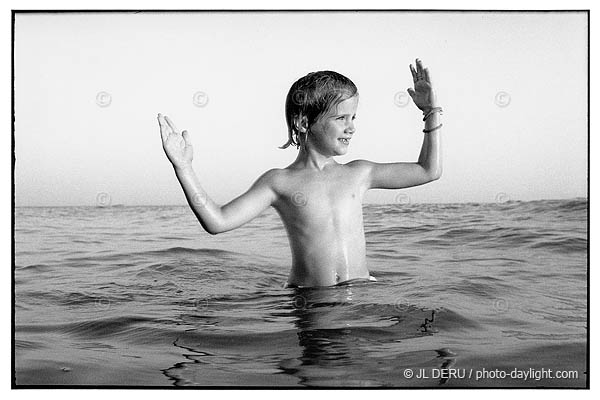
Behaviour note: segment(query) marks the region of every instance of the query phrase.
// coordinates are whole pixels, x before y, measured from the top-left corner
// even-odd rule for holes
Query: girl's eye
[[[338,120],[343,120],[346,118],[343,116],[341,116],[336,119]]]

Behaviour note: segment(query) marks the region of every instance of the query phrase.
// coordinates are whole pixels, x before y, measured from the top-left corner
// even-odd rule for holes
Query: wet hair
[[[298,149],[301,145],[300,136],[296,122],[302,117],[306,117],[308,126],[308,131],[304,134],[307,135],[310,131],[310,127],[323,115],[343,101],[358,95],[358,91],[354,83],[348,78],[334,71],[319,71],[310,73],[296,81],[291,87],[286,98],[285,110],[285,114],[288,130],[288,141],[279,148],[284,149],[291,145],[295,145]]]

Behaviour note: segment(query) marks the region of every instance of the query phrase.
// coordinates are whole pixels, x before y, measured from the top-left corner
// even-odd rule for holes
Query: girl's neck
[[[339,164],[334,160],[333,156],[328,155],[324,155],[318,151],[308,143],[308,146],[304,146],[304,143],[301,144],[298,155],[296,159],[293,164],[299,166],[303,168],[313,169],[321,171],[325,169],[326,167]]]

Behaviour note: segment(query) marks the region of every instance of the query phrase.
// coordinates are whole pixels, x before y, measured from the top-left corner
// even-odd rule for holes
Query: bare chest
[[[365,191],[358,177],[346,171],[339,171],[338,173],[322,174],[306,174],[293,177],[281,189],[279,196],[279,205],[289,219],[299,221],[310,222],[324,226],[333,223],[337,225],[348,223],[362,215],[362,202]]]

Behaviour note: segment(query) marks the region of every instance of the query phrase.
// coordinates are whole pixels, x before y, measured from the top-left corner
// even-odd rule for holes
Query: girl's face
[[[324,155],[331,156],[338,156],[346,154],[351,138],[355,131],[354,121],[356,117],[356,112],[358,104],[358,96],[354,96],[339,103],[336,108],[328,113],[323,115],[311,126],[308,138],[310,145]]]

